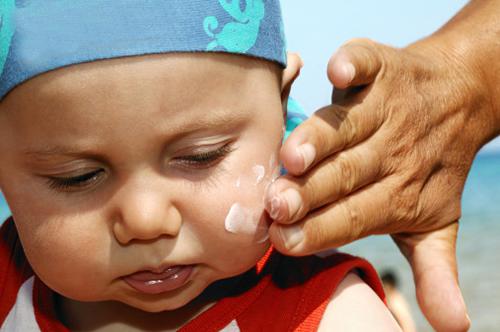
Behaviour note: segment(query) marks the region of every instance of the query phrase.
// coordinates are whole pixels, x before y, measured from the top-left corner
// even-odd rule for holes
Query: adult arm
[[[466,177],[477,151],[486,143],[500,133],[500,0],[476,0],[471,2],[441,29],[432,35],[405,48],[397,49],[366,40],[354,40],[344,45],[332,58],[328,67],[328,74],[335,87],[345,90],[333,94],[333,104],[319,111],[294,131],[282,148],[281,159],[290,173],[270,186],[266,200],[266,209],[275,221],[270,230],[271,240],[277,249],[290,255],[303,255],[344,244],[372,234],[391,234],[412,267],[420,308],[437,331],[465,331],[470,324],[458,284],[455,251],[455,244],[461,210],[460,201]]]

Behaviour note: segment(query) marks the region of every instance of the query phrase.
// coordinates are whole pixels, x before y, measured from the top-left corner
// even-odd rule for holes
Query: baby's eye
[[[209,168],[215,165],[223,159],[227,155],[232,151],[230,144],[228,143],[223,146],[213,150],[205,151],[177,157],[173,159],[174,163],[180,164],[180,166],[188,168],[193,168],[202,169]]]
[[[104,174],[104,169],[100,169],[70,177],[49,177],[48,179],[49,185],[52,189],[56,189],[62,191],[66,191],[68,192],[82,190],[87,188],[91,185],[98,181]]]

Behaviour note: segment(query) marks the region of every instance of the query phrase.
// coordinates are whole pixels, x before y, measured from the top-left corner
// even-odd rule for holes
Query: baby
[[[14,217],[3,224],[0,239],[0,321],[1,331],[147,331],[299,331],[364,330],[390,331],[398,328],[382,301],[384,292],[373,269],[366,261],[343,254],[321,257],[287,258],[273,251],[267,238],[268,217],[264,212],[263,198],[266,187],[279,173],[277,153],[283,139],[284,118],[290,87],[300,68],[293,57],[286,63],[282,25],[278,0],[247,0],[244,4],[234,0],[150,1],[87,0],[83,1],[24,1],[2,0],[0,66],[0,185]]]

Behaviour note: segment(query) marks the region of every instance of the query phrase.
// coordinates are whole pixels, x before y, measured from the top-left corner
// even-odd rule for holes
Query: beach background
[[[367,37],[397,47],[402,47],[433,32],[455,14],[468,1],[462,0],[442,0],[434,2],[401,1],[391,0],[346,2],[348,1],[317,0],[309,2],[302,1],[282,0],[282,4],[289,49],[300,53],[306,63],[292,93],[310,113],[329,103],[331,88],[326,76],[326,64],[331,54],[344,42],[353,37]],[[500,265],[495,257],[500,251],[500,138],[485,147],[476,158],[465,188],[463,199],[463,216],[461,220],[457,250],[461,284],[472,322],[471,331],[497,331],[500,324]],[[397,272],[401,280],[402,291],[408,300],[419,331],[432,331],[419,310],[415,299],[413,281],[409,266],[388,236],[376,236],[361,240],[342,249],[351,253],[366,257],[380,270],[391,268]],[[8,206],[0,196],[0,217],[3,221],[9,214]]]

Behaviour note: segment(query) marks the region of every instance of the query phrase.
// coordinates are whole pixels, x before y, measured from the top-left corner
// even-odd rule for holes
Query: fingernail
[[[286,203],[288,208],[288,219],[292,221],[293,218],[298,212],[302,204],[302,199],[299,193],[296,189],[292,188],[289,188],[282,192],[280,195]]]
[[[278,197],[273,197],[271,200],[271,206],[269,214],[272,219],[275,220],[279,220],[280,215],[281,199]]]
[[[295,247],[300,243],[302,242],[304,238],[304,234],[301,227],[297,225],[293,225],[295,226],[290,226],[280,227],[279,230],[280,235],[283,241],[283,242],[288,249],[291,249]]]
[[[343,65],[343,69],[344,73],[348,79],[348,83],[352,82],[353,78],[354,79],[356,72],[356,70],[353,64],[349,62]]]
[[[304,168],[302,169],[306,170],[313,162],[316,156],[316,151],[315,147],[311,144],[310,143],[306,143],[301,145],[296,148],[297,153],[302,156],[304,164]]]

